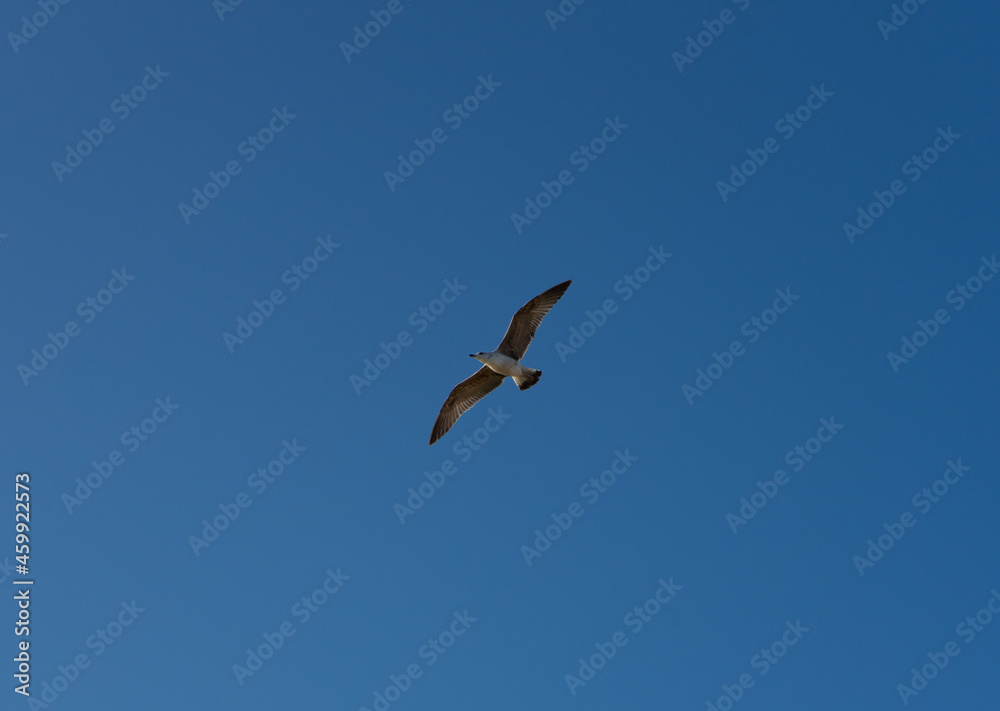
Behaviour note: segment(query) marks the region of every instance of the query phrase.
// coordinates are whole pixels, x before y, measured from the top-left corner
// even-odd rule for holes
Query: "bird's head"
[[[481,352],[480,353],[474,354],[470,354],[470,357],[474,358],[481,361],[484,359],[482,357],[486,355],[485,353]]]

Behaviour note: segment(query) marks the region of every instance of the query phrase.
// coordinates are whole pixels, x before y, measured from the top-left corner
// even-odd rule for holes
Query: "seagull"
[[[543,318],[567,290],[573,280],[568,280],[553,287],[532,299],[519,309],[512,319],[500,344],[495,351],[478,353],[469,355],[485,364],[482,368],[454,388],[443,405],[435,423],[429,441],[431,446],[444,435],[462,415],[486,395],[498,387],[508,375],[521,390],[525,390],[536,384],[542,375],[542,371],[522,366],[519,362],[528,348]]]

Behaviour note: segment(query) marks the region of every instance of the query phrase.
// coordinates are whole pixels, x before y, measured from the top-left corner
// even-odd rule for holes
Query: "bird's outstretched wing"
[[[428,443],[432,445],[446,433],[462,415],[486,395],[498,387],[503,381],[505,376],[497,373],[484,365],[480,370],[456,386],[450,394],[443,405],[435,423]]]
[[[573,281],[568,280],[551,288],[528,302],[515,314],[510,323],[503,339],[496,350],[501,353],[507,355],[519,361],[524,355],[544,317],[561,297]]]

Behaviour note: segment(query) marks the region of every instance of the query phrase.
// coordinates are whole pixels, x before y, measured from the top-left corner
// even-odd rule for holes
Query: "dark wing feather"
[[[446,433],[462,415],[486,395],[498,387],[503,381],[505,376],[497,373],[484,365],[480,370],[456,386],[450,394],[443,405],[431,433],[429,444],[432,445]]]
[[[524,355],[544,317],[561,297],[573,281],[569,280],[551,288],[528,302],[515,314],[510,323],[507,331],[496,351],[509,356],[519,361]]]

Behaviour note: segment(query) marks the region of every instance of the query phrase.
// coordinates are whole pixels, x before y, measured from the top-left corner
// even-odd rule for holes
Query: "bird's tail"
[[[525,390],[536,384],[539,380],[542,374],[541,370],[525,368],[526,373],[521,376],[514,376],[513,380],[520,390]]]

